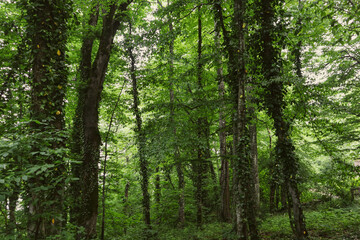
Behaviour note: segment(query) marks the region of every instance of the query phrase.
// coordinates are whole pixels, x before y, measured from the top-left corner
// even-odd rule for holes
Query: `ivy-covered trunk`
[[[277,160],[280,165],[283,185],[282,186],[282,191],[285,190],[286,195],[289,200],[287,203],[291,225],[294,234],[297,240],[307,239],[308,234],[306,230],[303,212],[302,211],[298,187],[298,160],[295,154],[295,149],[290,137],[290,122],[285,119],[283,110],[285,106],[284,95],[286,91],[282,81],[276,78],[280,76],[280,59],[279,59],[281,48],[274,46],[273,42],[276,36],[280,34],[278,31],[279,27],[275,28],[277,19],[275,19],[275,8],[281,5],[283,1],[274,0],[270,1],[266,0],[261,0],[261,35],[262,49],[261,53],[262,61],[262,70],[266,83],[265,104],[268,110],[269,115],[273,118],[275,131],[277,138],[278,138],[275,150]]]
[[[57,1],[34,0],[21,3],[26,11],[27,31],[32,59],[32,68],[30,84],[31,88],[31,98],[30,109],[31,120],[30,127],[33,137],[32,157],[29,161],[29,171],[36,175],[30,177],[26,188],[28,196],[25,200],[28,204],[28,235],[30,239],[44,239],[49,236],[59,234],[63,226],[63,192],[65,185],[64,175],[66,176],[64,160],[61,154],[55,154],[64,147],[64,140],[61,133],[64,127],[64,102],[67,80],[67,71],[65,63],[65,53],[67,37],[66,32],[67,28],[66,24],[70,9],[69,1]]]
[[[110,57],[114,37],[120,25],[121,16],[131,1],[128,1],[120,4],[114,3],[107,7],[103,12],[102,20],[103,24],[102,31],[99,41],[99,47],[94,60],[92,60],[92,56],[93,44],[95,39],[94,34],[88,33],[84,36],[81,51],[80,76],[80,81],[78,89],[78,104],[74,121],[73,136],[73,154],[80,163],[72,166],[73,175],[80,180],[72,183],[72,191],[74,202],[71,211],[71,221],[75,224],[84,228],[85,232],[77,236],[78,239],[92,239],[96,237],[96,226],[98,211],[98,201],[99,197],[98,190],[98,166],[100,154],[100,148],[101,140],[98,126],[99,116],[98,110],[106,72]],[[99,13],[99,4],[93,8],[88,22],[89,26],[96,26],[98,21]]]
[[[246,10],[246,1],[242,0],[234,0],[234,10],[233,27],[234,33],[233,38],[236,43],[233,53],[235,57],[232,75],[233,88],[235,104],[234,137],[234,183],[234,197],[235,204],[237,232],[239,239],[248,239],[248,235],[252,240],[259,239],[257,228],[256,215],[256,206],[253,170],[253,166],[251,156],[251,141],[248,127],[250,122],[247,116],[248,112],[247,108],[246,88],[247,81],[246,70],[246,57],[245,38],[246,22],[244,22]]]
[[[233,159],[232,163],[233,169],[233,194],[234,216],[234,222],[237,235],[239,239],[248,239],[248,235],[253,239],[258,239],[256,216],[256,205],[253,174],[252,167],[250,144],[250,139],[248,127],[249,121],[247,115],[245,90],[246,86],[246,76],[245,61],[246,57],[245,50],[245,28],[246,24],[244,21],[246,6],[246,1],[240,0],[234,0],[234,13],[232,27],[232,34],[225,28],[222,6],[222,1],[214,1],[215,19],[219,25],[223,33],[225,49],[228,55],[229,62],[228,65],[229,72],[227,80],[230,87],[230,91],[233,102]]]
[[[253,191],[254,197],[253,195],[256,211],[257,212],[258,212],[260,208],[260,191],[259,174],[258,165],[257,134],[257,127],[256,106],[256,101],[254,95],[253,97],[252,89],[248,88],[248,104],[250,105],[248,108],[248,113],[250,118],[249,129],[250,145],[251,161],[253,184],[254,188]]]
[[[196,221],[198,226],[201,226],[203,222],[203,212],[204,196],[204,192],[203,188],[204,180],[205,149],[203,146],[202,142],[204,139],[203,133],[204,125],[204,118],[200,116],[197,120],[197,136],[198,140],[196,148],[197,148],[197,158],[193,164],[193,168],[195,176],[194,181],[195,179],[195,184],[196,190],[195,195],[197,211],[196,216]],[[198,6],[198,30],[197,28],[198,33],[197,60],[197,80],[198,88],[201,89],[202,87],[202,65],[201,61],[202,57],[202,35],[201,6]],[[200,101],[200,99],[198,98],[195,100]]]
[[[142,195],[143,194],[142,203],[144,222],[149,230],[151,228],[150,209],[150,195],[148,191],[149,177],[148,165],[148,161],[145,155],[146,141],[146,137],[145,132],[142,125],[142,118],[139,106],[140,104],[136,72],[135,63],[136,65],[133,49],[132,43],[128,42],[128,53],[130,60],[130,75],[132,83],[133,107],[133,113],[135,117],[136,123],[135,131],[140,165],[140,172]],[[129,22],[129,34],[131,38],[132,32],[132,26]],[[146,238],[148,237],[146,234]]]

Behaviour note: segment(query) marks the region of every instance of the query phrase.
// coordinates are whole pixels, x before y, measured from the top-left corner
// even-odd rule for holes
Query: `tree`
[[[64,143],[62,132],[64,125],[64,101],[67,82],[67,71],[65,63],[65,54],[67,38],[66,31],[70,8],[70,1],[55,1],[35,0],[21,3],[26,11],[27,27],[27,35],[30,39],[29,43],[31,50],[32,60],[31,79],[30,83],[31,89],[31,101],[30,105],[31,117],[30,129],[34,135],[32,150],[32,159],[29,163],[33,172],[37,171],[36,176],[31,176],[27,186],[28,196],[26,200],[28,204],[28,234],[31,239],[44,239],[48,236],[59,234],[63,226],[63,199],[65,167],[64,159],[60,153]]]
[[[247,3],[244,1],[234,1],[234,10],[232,22],[232,27],[233,33],[231,36],[225,27],[222,12],[221,4],[215,3],[215,7],[217,11],[215,15],[220,24],[224,38],[224,41],[227,52],[229,61],[228,66],[229,70],[228,81],[231,91],[233,111],[233,168],[234,174],[233,178],[234,192],[235,224],[237,234],[240,239],[247,239],[249,234],[253,240],[258,238],[256,219],[254,212],[253,204],[255,200],[255,193],[252,171],[253,167],[251,163],[250,138],[248,127],[249,121],[247,117],[246,96],[245,90],[247,81],[246,70],[246,54],[245,25],[246,7]]]
[[[284,98],[284,94],[286,90],[280,76],[280,54],[281,48],[274,46],[274,38],[279,35],[279,30],[275,28],[275,9],[282,2],[276,1],[261,1],[261,14],[262,18],[260,19],[261,27],[261,37],[262,49],[261,53],[262,61],[262,70],[264,78],[266,82],[265,102],[269,115],[273,118],[276,136],[278,137],[275,151],[278,162],[281,166],[283,182],[284,183],[286,196],[291,200],[287,204],[290,220],[296,239],[307,239],[308,234],[306,230],[305,223],[300,201],[300,194],[298,188],[298,160],[295,154],[295,149],[290,137],[290,121],[285,119],[283,110],[285,106]]]
[[[96,235],[96,226],[98,211],[98,166],[101,140],[98,125],[99,117],[98,113],[99,105],[107,68],[110,57],[114,39],[123,19],[126,15],[125,12],[128,6],[133,1],[129,1],[119,3],[111,3],[107,6],[94,3],[89,16],[88,25],[90,29],[98,24],[98,18],[102,17],[102,31],[99,38],[99,45],[97,50],[95,59],[92,58],[93,54],[93,46],[96,38],[94,34],[89,31],[83,38],[81,53],[80,72],[78,90],[78,100],[76,113],[74,121],[72,151],[75,157],[81,164],[73,164],[73,173],[79,180],[72,185],[72,190],[74,201],[74,205],[72,209],[72,222],[79,226],[84,227],[86,239],[93,239]]]
[[[138,86],[135,63],[136,65],[136,59],[134,53],[134,47],[131,45],[133,44],[131,40],[128,40],[127,44],[128,50],[128,55],[130,59],[130,75],[132,83],[133,107],[133,113],[135,117],[136,121],[136,125],[135,130],[136,134],[140,165],[141,186],[143,198],[142,199],[142,206],[143,208],[144,222],[149,230],[151,228],[150,211],[150,196],[148,190],[149,179],[148,172],[148,162],[146,158],[145,147],[146,141],[146,137],[145,132],[143,128],[141,112],[139,105],[140,105]],[[132,38],[132,24],[133,23],[129,22],[129,37]]]
[[[230,209],[230,182],[229,163],[227,154],[226,149],[226,128],[225,105],[225,83],[223,74],[222,59],[222,53],[215,53],[215,60],[217,75],[219,96],[220,100],[219,121],[219,133],[220,155],[221,162],[220,185],[221,192],[220,193],[220,215],[221,219],[225,222],[230,222],[231,218]],[[222,16],[221,17],[222,11],[218,10],[220,4],[214,3],[213,9],[214,13],[215,25],[214,27],[215,33],[214,41],[215,49],[221,49],[220,41],[220,37]]]

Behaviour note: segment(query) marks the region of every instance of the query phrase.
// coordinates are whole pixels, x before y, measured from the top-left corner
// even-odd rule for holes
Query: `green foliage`
[[[218,223],[220,161],[219,156],[219,111],[223,105],[231,173],[235,172],[231,146],[233,139],[233,115],[232,82],[228,79],[233,68],[228,58],[226,33],[233,37],[233,20],[234,7],[232,1],[161,1],[155,2],[133,1],[128,10],[117,17],[123,21],[115,38],[102,92],[99,113],[100,136],[107,147],[105,239],[142,239],[145,230],[155,239],[235,239],[233,225]],[[287,214],[268,215],[271,184],[282,185],[284,181],[283,174],[297,174],[302,203],[310,208],[305,214],[307,227],[314,239],[355,239],[359,237],[359,208],[351,203],[350,187],[359,186],[359,170],[352,165],[359,155],[360,126],[359,114],[360,87],[359,83],[360,35],[359,1],[354,1],[295,1],[271,1],[276,6],[271,35],[274,41],[266,43],[273,48],[278,62],[265,66],[261,55],[264,45],[261,27],[260,1],[247,1],[244,26],[246,46],[246,72],[256,101],[246,106],[256,107],[261,207],[260,231],[263,239],[291,239],[291,230]],[[77,106],[77,90],[81,85],[79,71],[82,40],[88,37],[94,40],[91,59],[95,59],[100,40],[103,18],[114,1],[51,1],[55,7],[51,11],[38,13],[37,9],[49,1],[0,1],[0,211],[0,239],[25,239],[28,219],[26,210],[31,199],[28,192],[44,195],[46,207],[57,201],[50,196],[55,196],[59,185],[64,187],[64,203],[70,207],[74,200],[68,188],[75,181],[72,166],[81,166],[69,152],[73,146],[67,130],[59,131],[51,124],[61,117],[61,126],[72,128]],[[148,161],[152,229],[147,231],[142,218],[139,160],[139,153],[136,147],[128,55],[127,48],[133,46],[137,63],[136,70],[143,127],[146,137],[144,155]],[[202,228],[196,228],[196,172],[194,168],[200,158],[203,165],[214,167],[204,175],[203,187],[206,197],[203,205],[204,221]],[[180,162],[184,172],[185,228],[178,229],[179,183],[176,167]],[[214,2],[221,4],[224,28],[220,32],[220,47],[214,43]],[[71,239],[84,230],[72,225],[68,219],[65,228],[51,239]],[[42,80],[36,83],[31,82],[36,54],[40,54]],[[198,9],[201,4],[202,15],[202,57],[198,59]],[[217,65],[221,65],[225,82],[225,94],[223,100],[218,93]],[[101,8],[97,26],[88,25],[89,16],[99,2]],[[16,230],[12,229],[10,222],[10,197],[16,197],[15,206]],[[278,125],[282,117],[286,119],[285,140],[279,143],[276,133],[284,130]],[[105,144],[102,144],[100,167],[104,167]],[[282,111],[278,115],[265,110],[277,108]],[[198,79],[198,65],[202,65],[202,80]],[[128,20],[132,21],[133,31],[129,37]],[[33,110],[34,102],[43,112],[38,114]],[[37,89],[38,102],[31,101],[33,95]],[[179,150],[179,158],[174,157],[175,145]],[[174,101],[170,99],[170,89],[174,91]],[[101,214],[98,218],[98,232],[100,232]],[[231,40],[229,46],[235,49],[235,41]],[[296,54],[301,54],[301,63],[296,58]],[[209,154],[199,158],[198,152]],[[52,16],[42,23],[46,14]],[[280,157],[286,165],[279,164]],[[218,56],[222,64],[215,62]],[[41,214],[51,216],[50,211]],[[40,184],[33,184],[35,178]],[[298,68],[303,76],[298,75]]]

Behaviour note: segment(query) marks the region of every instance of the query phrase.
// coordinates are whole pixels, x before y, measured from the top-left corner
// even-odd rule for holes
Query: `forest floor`
[[[329,239],[348,240],[360,240],[360,206],[359,201],[355,201],[351,204],[345,206],[341,201],[331,201],[318,204],[314,206],[305,209],[304,213],[306,221],[306,226],[311,240]],[[261,223],[260,228],[262,239],[292,239],[292,235],[287,213],[279,213],[271,216],[267,216]]]
[[[324,202],[305,208],[304,213],[308,232],[311,240],[329,239],[346,240],[360,240],[360,206],[359,201],[354,201],[353,203],[345,205],[336,201]],[[167,240],[230,240],[235,239],[232,224],[217,223],[205,224],[201,229],[189,226],[182,230],[176,229],[153,229],[158,233],[156,239]],[[270,215],[269,214],[262,217],[259,228],[261,239],[282,240],[289,240],[293,239],[288,216],[286,212],[283,212]]]

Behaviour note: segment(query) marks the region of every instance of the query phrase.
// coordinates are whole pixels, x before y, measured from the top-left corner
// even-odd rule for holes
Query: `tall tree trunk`
[[[219,131],[220,153],[221,166],[220,181],[220,217],[222,221],[226,222],[230,222],[231,218],[230,207],[230,189],[229,184],[230,180],[229,173],[229,164],[228,160],[226,156],[226,121],[224,112],[225,110],[224,96],[225,94],[225,84],[223,75],[223,71],[221,58],[221,54],[216,54],[215,59],[217,71],[218,87],[220,104],[219,117]],[[221,49],[220,40],[220,34],[221,28],[219,20],[215,17],[215,35],[214,40],[216,49]],[[214,6],[214,10],[216,13],[216,9]]]
[[[208,194],[205,190],[204,186],[205,182],[205,178],[208,173],[214,172],[211,165],[212,163],[208,162],[210,157],[209,140],[209,124],[206,116],[203,111],[205,111],[205,105],[198,108],[200,116],[198,116],[196,121],[197,141],[197,159],[193,165],[195,177],[195,181],[196,193],[195,193],[197,205],[197,225],[200,226],[203,224],[203,208],[205,204],[210,209],[211,204],[208,200]],[[198,6],[198,37],[197,60],[197,88],[201,91],[203,91],[203,85],[202,74],[203,70],[202,43],[202,13],[201,6]],[[201,102],[203,97],[200,95],[196,95],[195,98],[196,101]]]
[[[13,191],[9,198],[9,215],[8,232],[10,235],[14,234],[17,225],[16,220],[16,215],[15,217],[17,203],[19,195],[18,190],[19,189],[13,189]]]
[[[253,207],[254,200],[252,196],[254,196],[253,189],[253,181],[250,172],[252,171],[249,146],[250,144],[250,139],[247,126],[245,95],[245,81],[246,77],[245,64],[245,46],[243,17],[245,12],[245,2],[242,0],[234,0],[233,35],[231,36],[225,27],[222,12],[222,1],[214,1],[215,14],[215,18],[220,24],[224,38],[225,48],[228,54],[229,62],[229,83],[231,92],[233,99],[234,113],[233,120],[233,149],[234,161],[232,161],[233,171],[233,187],[235,219],[235,228],[239,239],[247,239],[250,233],[251,239],[258,239],[257,227],[255,209]]]
[[[254,189],[253,190],[254,195],[253,197],[255,205],[255,209],[257,213],[258,212],[260,208],[260,192],[259,173],[258,166],[257,133],[257,126],[256,105],[257,103],[253,93],[252,92],[253,89],[250,87],[248,87],[248,103],[249,101],[248,113],[251,120],[249,123],[249,127],[250,147],[251,165],[252,169],[252,176]]]
[[[74,176],[80,180],[72,183],[72,191],[74,202],[71,212],[71,221],[78,226],[84,227],[85,231],[84,235],[78,235],[76,239],[92,239],[96,237],[96,226],[98,211],[98,201],[99,197],[98,188],[98,166],[100,154],[100,148],[101,140],[98,125],[99,118],[98,114],[100,99],[106,72],[110,57],[114,37],[119,27],[122,14],[131,2],[130,0],[121,4],[113,3],[103,13],[103,25],[99,43],[99,47],[94,60],[92,62],[92,54],[94,39],[93,34],[84,35],[81,52],[80,75],[80,82],[78,90],[78,101],[76,113],[74,121],[73,138],[73,152],[80,164],[73,164],[72,169]],[[91,26],[96,26],[99,15],[99,5],[95,5],[88,24]]]
[[[287,207],[287,193],[286,184],[283,184],[278,186],[278,192],[280,193],[278,193],[280,201],[278,200],[278,204],[280,202],[281,204],[281,210],[285,210]]]
[[[160,175],[160,170],[159,166],[157,166],[155,172],[155,204],[156,212],[159,213],[161,196],[161,192]],[[158,215],[157,218],[156,222],[157,224],[160,223],[160,218]]]
[[[293,230],[295,236],[297,240],[308,239],[308,234],[306,230],[304,218],[302,211],[297,183],[298,165],[298,160],[295,154],[293,144],[290,139],[290,123],[286,121],[283,111],[285,104],[283,95],[285,90],[282,82],[274,81],[274,78],[279,76],[281,70],[277,67],[274,67],[279,60],[278,58],[279,54],[277,49],[273,46],[273,36],[277,34],[274,29],[275,17],[275,7],[276,1],[261,0],[261,7],[262,15],[261,22],[262,53],[261,52],[263,64],[262,65],[264,77],[268,83],[265,96],[266,105],[270,116],[273,118],[275,130],[278,140],[276,146],[276,155],[282,167],[282,175],[284,184],[284,188],[290,200],[287,205],[289,210],[289,214],[290,222],[294,225]],[[290,208],[292,208],[292,215],[290,209]]]
[[[300,79],[303,78],[302,70],[301,51],[302,45],[302,41],[300,40],[298,40],[297,44],[294,47],[293,45],[293,49],[292,54],[294,55],[295,59],[294,63],[295,67],[296,74]],[[301,32],[302,28],[302,19],[300,16],[296,23],[295,36],[299,37],[299,39],[301,39],[301,36],[299,36]],[[298,0],[298,10],[301,14],[303,7],[303,5],[302,0]]]
[[[297,183],[295,179],[290,175],[289,189],[289,193],[291,197],[294,219],[294,223],[296,231],[296,235],[298,239],[307,239],[308,234],[306,230],[305,221],[301,205],[300,199],[300,195]],[[302,42],[303,41],[299,40],[296,45],[293,52],[295,56],[295,68],[297,76],[301,79],[303,78],[302,72],[301,51],[302,46]],[[297,21],[295,33],[297,37],[301,33],[302,27],[302,20],[300,16]],[[298,7],[300,13],[303,7],[302,0],[298,0]],[[293,167],[293,174],[297,174],[297,167]],[[295,164],[297,165],[297,159],[294,159]]]
[[[67,71],[65,63],[65,53],[67,37],[66,33],[67,27],[66,22],[69,15],[68,1],[56,1],[34,0],[23,3],[28,15],[27,22],[28,37],[30,38],[30,43],[32,59],[32,72],[30,84],[31,88],[31,101],[30,106],[32,123],[31,121],[30,126],[31,130],[35,137],[34,140],[33,152],[37,152],[30,161],[30,165],[48,167],[47,171],[29,179],[27,188],[29,209],[28,222],[28,234],[30,239],[44,239],[48,236],[59,234],[62,228],[63,201],[64,179],[65,170],[63,158],[55,154],[47,155],[41,154],[43,151],[50,152],[64,147],[64,141],[59,134],[63,130],[64,124],[64,116],[63,112],[64,106],[65,88],[67,80]],[[48,146],[49,150],[40,150],[39,146]],[[45,192],[42,188],[48,188]]]
[[[270,184],[269,201],[269,209],[270,213],[274,213],[277,208],[276,205],[277,207],[277,201],[278,203],[277,196],[276,185],[274,181],[270,180]]]
[[[259,239],[257,228],[256,216],[255,199],[252,170],[251,149],[250,150],[251,141],[247,125],[249,124],[246,115],[247,115],[245,90],[246,88],[245,50],[245,22],[244,22],[246,6],[246,1],[242,0],[234,0],[234,17],[233,21],[234,29],[234,39],[237,43],[235,56],[237,56],[234,77],[234,88],[236,97],[235,101],[237,107],[236,114],[235,132],[234,136],[237,142],[235,146],[236,150],[236,162],[234,172],[237,176],[236,188],[238,189],[237,197],[239,199],[241,206],[237,206],[238,211],[243,211],[239,215],[245,214],[245,218],[239,220],[237,224],[238,228],[238,233],[239,239],[247,239],[247,235],[248,235],[244,229],[249,230],[249,235],[252,240]]]
[[[247,161],[248,154],[246,144],[246,119],[245,86],[245,82],[246,78],[245,71],[244,53],[245,49],[244,35],[242,27],[242,20],[244,12],[243,6],[243,2],[235,0],[234,3],[234,15],[233,19],[234,37],[236,44],[234,51],[235,58],[232,63],[234,69],[232,73],[233,88],[234,106],[235,107],[234,134],[234,171],[234,198],[236,219],[235,217],[236,230],[238,238],[242,240],[248,239],[248,227],[246,221],[247,216],[246,211],[246,191],[245,187],[248,182],[245,178],[245,172],[247,168]]]
[[[6,195],[3,201],[1,201],[5,204],[0,204],[0,212],[4,219],[3,218],[3,222],[4,228],[6,233],[9,233],[9,229],[8,216],[8,210],[7,212],[8,206],[8,198]],[[4,190],[2,189],[1,189],[2,191]],[[5,209],[2,209],[3,208]]]
[[[251,158],[252,160],[252,169],[254,192],[254,199],[256,211],[259,211],[260,207],[260,188],[259,177],[258,162],[257,141],[257,131],[256,120],[254,123],[250,123],[249,129],[250,137]],[[252,116],[254,120],[256,118],[255,114],[252,113],[252,110],[250,110],[250,116]]]
[[[78,99],[72,135],[72,152],[76,160],[80,161],[81,163],[72,164],[72,175],[80,180],[71,182],[71,193],[74,201],[70,207],[70,222],[75,225],[85,228],[84,238],[87,239],[95,238],[96,234],[94,223],[97,217],[97,201],[98,203],[97,186],[98,182],[97,175],[98,171],[97,164],[98,159],[97,156],[90,158],[84,158],[92,153],[89,148],[88,139],[85,139],[85,133],[90,128],[85,126],[85,111],[86,106],[85,102],[88,94],[87,90],[87,86],[90,85],[90,78],[92,67],[92,61],[91,57],[94,37],[88,37],[86,34],[83,38],[81,51],[80,74],[79,79],[80,83],[77,90],[78,92]],[[90,26],[96,26],[97,24],[99,13],[99,5],[95,6],[91,13],[88,24]],[[85,170],[88,174],[92,173],[92,179],[86,179],[83,177],[85,174]],[[95,146],[93,150],[94,155],[99,155],[98,150],[99,146]],[[91,115],[95,115],[97,121],[97,108],[94,112],[93,108]],[[76,238],[78,240],[83,238],[83,234],[78,234]],[[87,188],[87,183],[92,188],[92,195]],[[95,127],[93,126],[94,131],[98,131],[97,122]],[[94,222],[90,225],[85,222],[91,220]],[[85,151],[91,152],[85,154]],[[89,106],[92,108],[97,106]],[[93,207],[89,207],[92,203]],[[90,35],[89,32],[85,33]]]
[[[179,151],[178,149],[175,149],[175,154],[174,156],[177,161],[178,161],[176,165],[176,169],[178,177],[178,183],[179,195],[178,206],[179,204],[178,215],[179,227],[182,228],[185,226],[185,198],[184,194],[185,182],[184,176],[183,169],[181,162]]]
[[[195,194],[197,210],[196,219],[197,225],[200,226],[202,225],[203,209],[203,171],[202,166],[204,154],[200,145],[202,145],[198,142],[197,151],[197,160],[193,165],[195,176],[195,182],[196,192]],[[201,8],[199,5],[198,10],[198,48],[197,52],[198,56],[197,69],[197,79],[199,87],[200,88],[202,80],[202,66],[201,62],[202,46],[202,29],[201,12]],[[197,124],[197,133],[198,141],[202,141],[202,127],[201,129],[202,120],[198,117]]]
[[[139,99],[139,95],[137,85],[137,81],[135,63],[136,65],[135,57],[133,53],[133,47],[130,42],[130,46],[128,48],[128,52],[130,60],[130,72],[132,83],[133,105],[133,109],[136,120],[136,127],[135,129],[137,140],[138,149],[140,165],[141,184],[142,194],[143,195],[142,204],[144,217],[144,221],[147,227],[151,229],[150,212],[150,196],[148,190],[148,183],[149,179],[148,174],[148,162],[145,155],[146,138],[145,133],[142,127],[142,119],[139,107],[140,102]],[[129,33],[131,37],[132,31],[132,26],[129,22]]]

